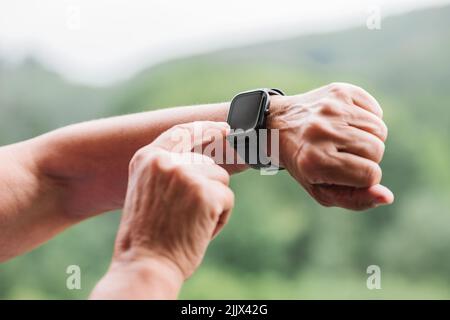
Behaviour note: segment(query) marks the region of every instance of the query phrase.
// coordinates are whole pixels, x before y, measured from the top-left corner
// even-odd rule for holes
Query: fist
[[[151,144],[138,151],[132,159],[129,169],[129,182],[124,211],[115,246],[115,256],[119,258],[125,255],[147,256],[169,263],[179,271],[184,279],[188,278],[200,264],[210,241],[227,222],[234,203],[234,195],[228,186],[229,174],[209,157],[189,151],[196,146],[210,142],[210,138],[202,135],[194,137],[194,127],[201,127],[203,132],[214,130],[222,140],[229,130],[228,124],[212,122],[197,122],[176,126],[162,134]],[[180,140],[176,138],[182,137],[180,147]]]
[[[382,174],[379,164],[383,156],[388,129],[382,119],[382,109],[376,100],[364,90],[353,85],[341,83],[335,83],[304,94],[287,97],[276,97],[272,104],[268,127],[280,130],[280,161],[290,173],[308,192],[311,196],[324,206],[337,206],[350,209],[362,210],[393,202],[393,194],[385,187],[380,185]]]

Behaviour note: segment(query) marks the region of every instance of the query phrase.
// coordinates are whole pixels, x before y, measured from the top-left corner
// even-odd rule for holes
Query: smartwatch
[[[232,99],[227,119],[227,121],[231,128],[231,132],[227,139],[231,146],[234,148],[241,159],[252,168],[256,169],[277,170],[282,169],[271,161],[266,149],[268,138],[268,131],[266,127],[266,118],[270,111],[270,96],[275,95],[285,95],[280,89],[270,89],[264,88],[243,92],[238,94]]]

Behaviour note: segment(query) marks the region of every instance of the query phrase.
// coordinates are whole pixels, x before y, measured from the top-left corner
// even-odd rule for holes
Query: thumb
[[[324,203],[352,210],[364,210],[376,207],[382,205],[386,205],[391,204],[394,200],[394,195],[387,187],[379,184],[366,188],[360,188],[332,185],[313,185],[313,195]]]

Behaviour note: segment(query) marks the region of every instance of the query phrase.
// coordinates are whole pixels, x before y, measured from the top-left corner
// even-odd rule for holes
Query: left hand
[[[379,164],[383,156],[387,134],[387,128],[382,119],[382,109],[376,100],[364,90],[356,86],[343,83],[334,83],[303,94],[291,96],[272,96],[271,101],[270,114],[267,121],[268,128],[280,130],[279,153],[281,163],[289,172],[307,191],[314,199],[324,206],[336,206],[356,210],[362,210],[393,202],[393,195],[391,191],[380,184],[382,173]]]

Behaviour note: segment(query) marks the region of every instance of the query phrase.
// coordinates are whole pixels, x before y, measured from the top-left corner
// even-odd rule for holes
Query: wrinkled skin
[[[173,143],[170,136],[174,130],[180,130],[188,132],[192,131],[192,124],[176,126],[159,137],[151,144],[137,152],[130,163],[130,180],[124,208],[124,214],[117,239],[115,255],[119,257],[125,252],[138,248],[143,249],[151,256],[161,256],[173,262],[178,268],[185,279],[189,277],[199,265],[211,240],[221,229],[228,219],[230,213],[234,203],[234,195],[228,186],[229,180],[229,175],[226,170],[215,164],[211,158],[197,153],[181,153],[173,152]],[[228,126],[222,123],[208,122],[202,122],[204,128],[215,128],[225,136],[228,131]],[[203,144],[203,136],[199,138],[194,144]]]
[[[221,144],[229,130],[227,123],[203,121],[175,126],[162,134],[149,145],[136,152],[129,165],[129,180],[123,215],[116,240],[114,254],[110,268],[91,294],[91,299],[176,299],[182,284],[200,265],[210,241],[218,234],[229,218],[234,202],[234,195],[228,186],[229,174],[209,157],[190,151],[197,146],[209,145],[212,136],[203,133],[199,136],[194,135],[194,126],[200,124],[205,132],[212,130],[217,133],[214,136]],[[184,145],[173,139],[173,132],[181,132],[189,138]]]
[[[387,128],[382,119],[383,112],[379,104],[372,96],[362,89],[353,85],[342,83],[335,83],[300,95],[282,97],[274,97],[267,126],[280,130],[280,161],[294,178],[299,182],[316,201],[325,206],[336,206],[356,210],[362,210],[393,202],[393,195],[391,191],[380,184],[382,173],[379,164],[384,154],[384,142],[387,137]]]

